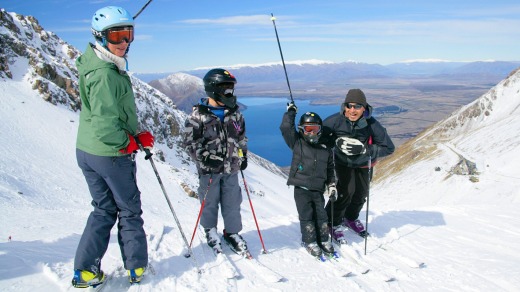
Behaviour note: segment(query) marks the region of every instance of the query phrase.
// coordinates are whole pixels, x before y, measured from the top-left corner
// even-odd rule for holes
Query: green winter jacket
[[[136,108],[132,86],[129,76],[124,72],[120,71],[114,63],[103,61],[94,52],[93,45],[89,44],[85,53],[78,58],[76,63],[79,73],[79,88],[82,106],[76,144],[77,148],[91,154],[101,156],[118,156],[122,155],[119,150],[125,148],[129,143],[128,133],[135,136],[137,129],[137,119]]]

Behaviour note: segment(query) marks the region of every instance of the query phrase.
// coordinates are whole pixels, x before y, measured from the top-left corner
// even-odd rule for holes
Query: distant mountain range
[[[340,102],[348,88],[361,88],[373,96],[379,95],[378,100],[382,106],[388,106],[388,96],[418,97],[424,94],[447,96],[454,96],[455,106],[466,103],[468,95],[472,100],[495,84],[509,75],[509,73],[520,66],[520,62],[492,61],[468,62],[454,62],[438,60],[416,60],[386,65],[362,63],[353,61],[338,63],[315,60],[288,62],[286,67],[295,99],[311,99],[317,104]],[[225,67],[236,76],[238,81],[237,92],[239,96],[266,96],[287,98],[289,93],[283,68],[280,62],[254,65],[237,65]],[[200,98],[205,96],[202,79],[210,68],[200,68],[189,71],[173,73],[134,74],[134,76],[148,83],[172,99],[179,109],[190,113],[192,105],[196,104]],[[454,108],[450,108],[446,113],[451,112]]]
[[[386,65],[352,62],[333,63],[324,61],[308,60],[310,61],[287,62],[286,66],[290,82],[332,82],[340,80],[366,78],[411,78],[419,76],[448,76],[458,79],[473,78],[489,80],[493,79],[494,83],[504,78],[512,71],[520,66],[520,61],[493,61],[461,62],[421,60],[397,63]],[[232,71],[239,81],[247,83],[258,82],[285,81],[285,74],[281,64],[268,63],[256,65],[234,65],[224,68]],[[137,77],[146,82],[164,78],[176,72],[163,73],[133,73]],[[200,68],[181,72],[201,78],[211,68]]]

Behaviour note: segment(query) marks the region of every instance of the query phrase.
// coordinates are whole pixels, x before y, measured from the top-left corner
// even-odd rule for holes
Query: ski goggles
[[[355,103],[345,103],[345,106],[349,109],[353,108],[357,110],[358,110],[364,107],[363,105]]]
[[[233,97],[234,95],[234,84],[232,83],[224,83],[217,85],[218,91],[218,93],[219,93],[226,97]]]
[[[226,97],[232,97],[234,93],[234,89],[226,89],[223,91],[223,95]]]
[[[131,43],[134,39],[134,30],[132,26],[126,26],[124,27],[118,27],[110,28],[105,31],[105,37],[107,41],[108,42],[112,44],[119,44],[126,40],[127,43]]]
[[[305,124],[307,125],[303,125],[299,126],[299,129],[304,130],[302,131],[306,134],[316,134],[320,132],[321,130],[321,125],[313,124]]]

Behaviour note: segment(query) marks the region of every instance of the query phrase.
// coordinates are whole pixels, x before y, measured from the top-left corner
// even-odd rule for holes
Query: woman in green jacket
[[[127,61],[125,57],[134,38],[134,18],[122,7],[108,6],[96,11],[92,19],[92,32],[96,40],[95,44],[89,44],[84,54],[77,59],[76,63],[79,73],[79,83],[82,106],[76,144],[77,161],[86,179],[92,198],[94,209],[90,214],[76,252],[74,263],[74,276],[72,281],[73,287],[84,288],[101,284],[105,279],[105,275],[101,269],[101,261],[108,247],[111,229],[118,219],[118,238],[124,266],[128,271],[130,283],[140,282],[148,264],[147,243],[143,225],[140,192],[136,183],[136,164],[134,160],[134,154],[139,148],[137,141],[147,148],[153,148],[154,138],[149,132],[137,133],[137,121],[136,108],[131,81],[127,73]]]

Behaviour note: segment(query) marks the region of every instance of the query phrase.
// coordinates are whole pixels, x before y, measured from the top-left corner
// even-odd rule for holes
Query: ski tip
[[[245,251],[240,254],[240,255],[245,258],[250,260],[253,259],[254,259],[254,258],[250,252],[249,251]]]

